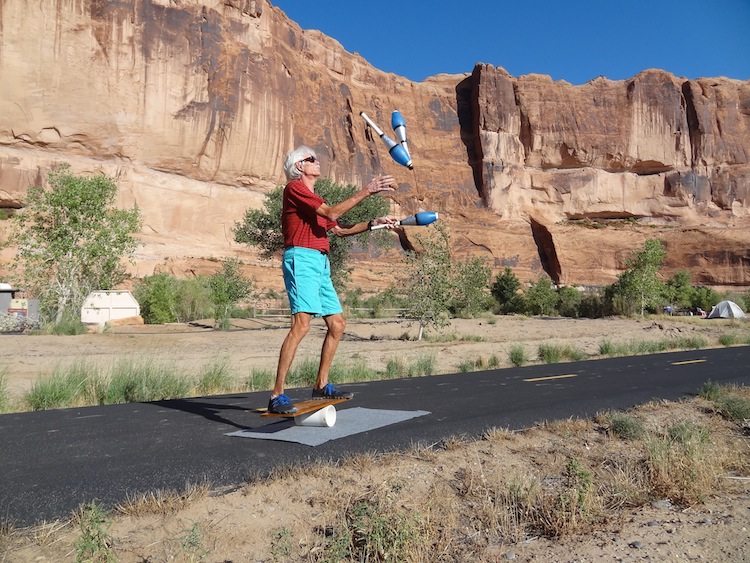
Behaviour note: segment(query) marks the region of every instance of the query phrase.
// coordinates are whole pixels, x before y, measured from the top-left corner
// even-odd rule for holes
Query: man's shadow
[[[255,427],[235,421],[233,414],[241,414],[244,420],[253,414],[256,407],[233,404],[239,400],[248,401],[249,397],[245,395],[223,395],[214,397],[201,397],[163,400],[152,403],[158,406],[181,411],[191,414],[201,416],[210,421],[235,427],[242,430],[247,430]]]

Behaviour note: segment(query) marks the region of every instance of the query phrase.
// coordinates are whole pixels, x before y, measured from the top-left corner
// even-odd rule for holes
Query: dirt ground
[[[486,481],[517,472],[539,473],[573,451],[583,459],[592,452],[603,452],[611,441],[598,432],[593,421],[583,421],[572,432],[540,427],[508,437],[439,445],[429,451],[415,451],[378,458],[356,459],[337,467],[319,467],[228,491],[211,491],[175,510],[161,510],[156,514],[114,514],[109,529],[119,561],[315,561],[321,546],[315,532],[332,518],[325,491],[340,487],[336,502],[363,491],[393,490],[397,483],[405,491],[398,507],[422,511],[433,499],[438,482],[454,483],[457,475],[476,474]],[[338,361],[362,361],[370,368],[382,370],[395,357],[407,363],[428,356],[433,358],[436,373],[454,373],[466,360],[497,358],[500,367],[509,366],[508,351],[512,345],[522,344],[533,361],[540,343],[568,344],[595,358],[602,340],[619,342],[702,336],[710,346],[718,346],[718,337],[729,332],[747,336],[750,322],[678,318],[574,320],[513,317],[454,320],[450,327],[416,343],[417,324],[402,320],[350,320],[337,356]],[[690,507],[663,502],[618,510],[588,532],[555,539],[525,535],[512,542],[466,545],[466,560],[564,562],[688,560],[726,562],[750,561],[750,483],[746,477],[725,476],[713,494]],[[175,361],[193,374],[198,366],[224,360],[238,377],[246,377],[252,369],[274,369],[280,345],[286,333],[286,320],[236,320],[235,330],[222,332],[186,325],[117,327],[103,333],[71,337],[10,335],[1,336],[0,359],[10,397],[20,397],[38,378],[50,376],[55,367],[82,360],[109,365],[115,359],[133,357]],[[70,523],[58,522],[31,530],[0,530],[0,562],[75,561],[75,542],[81,531]],[[705,410],[680,403],[646,408],[643,417],[706,417],[704,422],[721,434],[738,433],[736,428]],[[317,357],[325,327],[318,321],[300,348],[297,359]],[[459,537],[469,540],[468,523],[456,522]],[[750,457],[750,443],[745,435],[738,443]]]

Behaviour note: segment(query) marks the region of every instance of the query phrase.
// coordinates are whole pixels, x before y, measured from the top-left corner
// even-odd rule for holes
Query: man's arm
[[[337,220],[369,196],[384,191],[395,191],[395,179],[390,176],[377,176],[371,180],[369,184],[349,198],[337,204],[330,206],[325,203],[321,204],[316,210],[317,214],[333,221]],[[365,232],[367,225],[365,222],[365,228],[357,232]],[[350,236],[348,235],[338,235],[341,236]],[[354,235],[359,233],[350,233]]]
[[[372,226],[379,225],[386,225],[386,228],[393,228],[398,221],[389,217],[380,217],[368,222],[361,222],[351,226],[346,226],[338,225],[332,228],[331,230],[336,236],[343,237],[354,235],[369,231]]]

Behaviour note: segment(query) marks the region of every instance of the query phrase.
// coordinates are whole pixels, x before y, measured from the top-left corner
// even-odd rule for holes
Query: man
[[[312,393],[313,398],[351,398],[353,394],[340,391],[327,381],[334,356],[346,325],[339,299],[331,281],[330,272],[328,230],[338,236],[350,236],[365,232],[375,225],[395,226],[396,220],[384,217],[350,226],[339,225],[338,219],[368,197],[376,193],[394,190],[395,181],[393,177],[380,175],[372,179],[368,185],[343,202],[330,206],[313,190],[320,173],[320,164],[313,149],[302,145],[288,153],[284,163],[284,171],[289,181],[283,192],[282,229],[284,244],[282,269],[292,316],[290,330],[281,347],[275,384],[268,406],[269,412],[284,414],[296,412],[296,408],[284,391],[285,380],[300,343],[308,332],[312,317],[322,317],[326,323],[327,331],[322,347],[317,378]]]

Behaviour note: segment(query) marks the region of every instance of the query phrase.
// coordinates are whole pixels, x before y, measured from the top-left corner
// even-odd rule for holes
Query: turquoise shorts
[[[330,262],[328,256],[316,250],[303,247],[289,247],[284,250],[282,261],[282,271],[292,315],[301,312],[308,313],[315,317],[321,317],[342,313],[342,308],[338,297],[331,280],[330,271]]]

